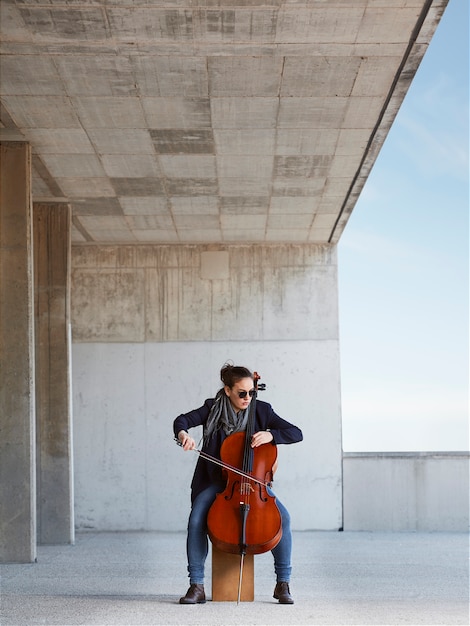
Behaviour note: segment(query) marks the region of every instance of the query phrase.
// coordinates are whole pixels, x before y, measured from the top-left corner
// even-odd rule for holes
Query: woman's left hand
[[[270,442],[273,440],[273,436],[271,432],[267,431],[259,431],[253,435],[251,441],[251,447],[254,448],[259,446]]]

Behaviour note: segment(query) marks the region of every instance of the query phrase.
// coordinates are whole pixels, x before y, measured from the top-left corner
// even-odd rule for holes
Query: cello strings
[[[194,449],[193,451],[199,454],[203,458],[218,465],[223,468],[231,471],[237,474],[261,485],[265,487],[270,486],[270,482],[265,482],[229,464],[225,463],[198,449]]]
[[[196,448],[192,449],[192,451],[198,454],[203,458],[225,469],[227,469],[237,474],[261,485],[265,487],[271,486],[271,481],[266,482],[256,478],[250,474],[243,471],[229,464],[225,463],[214,457]],[[180,441],[176,440],[177,445],[182,446]]]

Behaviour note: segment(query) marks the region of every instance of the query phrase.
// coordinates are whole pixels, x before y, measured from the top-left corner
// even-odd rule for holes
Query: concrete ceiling
[[[33,200],[37,202],[68,202],[73,208],[73,243],[170,243],[337,242],[444,10],[446,0],[1,0],[1,139],[30,141],[33,153]]]

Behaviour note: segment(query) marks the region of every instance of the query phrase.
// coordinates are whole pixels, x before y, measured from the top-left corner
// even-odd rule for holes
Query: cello
[[[277,447],[270,442],[254,448],[251,447],[251,439],[255,432],[256,401],[258,388],[264,389],[266,385],[258,385],[259,375],[254,371],[254,391],[250,405],[246,431],[233,433],[224,440],[220,452],[221,461],[217,464],[222,465],[226,485],[224,491],[218,494],[209,511],[207,519],[208,535],[213,545],[221,551],[240,555],[240,570],[238,600],[240,596],[244,558],[246,554],[260,554],[273,549],[279,542],[282,536],[282,524],[281,515],[276,504],[276,498],[267,491],[272,480],[277,461]],[[200,454],[208,460],[217,461],[205,454]]]

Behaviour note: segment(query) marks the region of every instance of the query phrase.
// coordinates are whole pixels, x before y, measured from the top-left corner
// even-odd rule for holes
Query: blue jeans
[[[207,519],[208,511],[221,487],[211,485],[198,495],[194,500],[188,522],[187,547],[188,571],[191,584],[204,584],[204,567],[208,552]],[[277,498],[276,503],[281,514],[282,524],[282,538],[272,551],[274,559],[274,569],[277,582],[289,582],[291,573],[292,535],[290,525],[290,516],[287,510]],[[274,495],[272,491],[268,489],[269,495]]]

